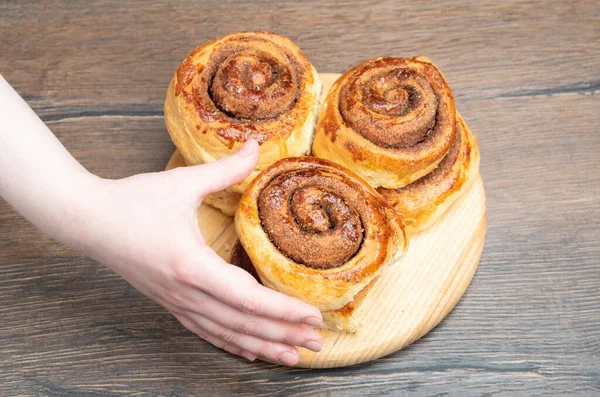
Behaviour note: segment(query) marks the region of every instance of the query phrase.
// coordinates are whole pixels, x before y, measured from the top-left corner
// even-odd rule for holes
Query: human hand
[[[0,145],[3,149],[0,159],[0,195],[42,231],[100,261],[118,273],[137,289],[169,310],[184,326],[216,346],[252,360],[258,356],[287,365],[295,365],[299,356],[296,345],[319,351],[322,341],[320,334],[310,327],[320,325],[322,317],[317,308],[261,286],[246,272],[225,262],[205,244],[198,227],[196,211],[203,197],[242,180],[254,169],[258,158],[258,145],[253,141],[249,142],[235,155],[213,163],[156,173],[142,174],[119,180],[104,180],[91,174],[75,160],[41,120],[0,75]]]
[[[237,154],[213,163],[192,167],[178,168],[170,171],[137,175],[119,180],[105,180],[93,177],[83,188],[89,193],[80,205],[80,215],[71,224],[76,226],[76,231],[65,237],[66,242],[113,269],[138,290],[167,309],[188,329],[218,347],[253,361],[257,356],[287,365],[296,365],[300,355],[294,346],[302,346],[314,351],[320,350],[322,342],[320,334],[311,327],[321,325],[321,313],[313,306],[259,285],[246,271],[225,263],[204,241],[198,228],[196,212],[202,198],[242,180],[253,170],[258,159],[258,144],[250,140]]]

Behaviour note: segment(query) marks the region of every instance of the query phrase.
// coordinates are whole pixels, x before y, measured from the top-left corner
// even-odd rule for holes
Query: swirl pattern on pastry
[[[410,58],[378,58],[367,61],[346,72],[334,84],[327,97],[318,122],[312,149],[315,156],[335,161],[355,171],[375,187],[398,188],[408,184],[433,170],[448,152],[455,136],[456,111],[452,94],[444,77],[438,69],[425,57]]]
[[[313,304],[323,311],[338,309],[348,303],[380,273],[384,266],[391,262],[398,250],[404,250],[406,242],[402,223],[391,208],[376,191],[357,175],[330,161],[307,157],[283,159],[274,164],[253,181],[242,197],[236,216],[236,228],[239,237],[265,285]]]
[[[457,200],[466,189],[468,183],[477,177],[479,170],[479,152],[476,139],[460,115],[457,115],[457,124],[456,137],[450,150],[446,156],[432,172],[404,187],[396,189],[377,188],[378,191],[401,216],[406,225],[407,234],[417,233],[429,227],[448,210],[451,205]]]
[[[287,38],[269,32],[246,32],[233,34],[211,41],[193,50],[182,62],[171,82],[165,104],[165,120],[172,139],[188,165],[192,165],[210,162],[234,153],[247,139],[256,139],[261,145],[261,153],[257,169],[246,180],[230,189],[241,194],[247,185],[260,171],[280,158],[303,155],[309,151],[316,119],[320,81],[315,69],[297,46]]]

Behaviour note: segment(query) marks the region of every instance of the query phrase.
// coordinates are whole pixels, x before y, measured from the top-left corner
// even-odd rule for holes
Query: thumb
[[[205,195],[223,190],[243,180],[255,169],[259,156],[259,145],[255,140],[251,139],[246,142],[237,153],[210,163],[191,167],[191,171],[195,173],[197,179],[199,174],[199,183],[201,195]]]

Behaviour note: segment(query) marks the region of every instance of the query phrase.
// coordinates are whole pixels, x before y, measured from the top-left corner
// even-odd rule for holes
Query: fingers
[[[287,322],[304,324],[316,327],[320,327],[322,323],[322,316],[319,310],[312,306],[299,300],[275,291],[256,283],[254,286],[236,291],[231,297],[230,304],[243,312],[253,315],[263,316]]]
[[[217,299],[238,310],[249,315],[265,317],[290,323],[297,323],[309,325],[313,327],[320,327],[323,320],[321,313],[317,308],[309,304],[262,286],[254,280],[247,282],[236,282],[239,276],[237,273],[245,271],[231,265],[225,265],[223,271],[224,275],[214,282],[204,285],[202,289]]]
[[[179,283],[179,292],[166,295],[166,300],[171,304],[162,304],[171,311],[191,319],[193,324],[185,323],[186,327],[217,346],[238,355],[242,355],[242,351],[287,365],[295,365],[299,358],[299,353],[293,345],[302,346],[314,351],[321,350],[322,339],[319,333],[308,326],[321,326],[322,318],[320,311],[311,305],[259,285],[246,271],[226,263],[210,249],[203,247],[201,254],[192,255],[192,258],[202,258],[202,262],[190,261],[186,267],[179,266],[175,273],[175,281]]]
[[[215,267],[208,276],[209,280],[198,287],[220,301],[244,313],[254,316],[260,316],[291,323],[300,323],[320,328],[322,321],[322,316],[319,310],[315,307],[306,303],[260,285],[243,270],[225,263],[221,258],[217,257],[223,265]]]
[[[257,163],[259,154],[259,144],[254,140],[248,140],[236,154],[221,159],[213,162],[193,167],[189,167],[189,172],[193,174],[197,181],[200,191],[199,193],[203,196],[223,190],[241,181],[249,175],[254,169]]]
[[[285,322],[263,317],[251,315],[240,311],[230,306],[199,290],[192,290],[189,296],[186,297],[186,301],[195,303],[186,307],[186,310],[210,319],[222,326],[242,334],[254,336],[260,339],[283,343],[287,345],[302,346],[308,349],[316,352],[320,351],[322,344],[322,339],[321,334],[312,328],[304,324],[290,323]]]
[[[263,357],[267,360],[290,366],[295,365],[299,359],[299,352],[292,346],[287,345],[275,342],[265,341],[249,335],[242,334],[222,326],[202,316],[189,313],[185,316],[177,316],[178,320],[188,329],[209,342],[216,346],[234,354],[242,356],[249,359],[255,359],[257,355]]]
[[[228,352],[245,358],[250,361],[254,361],[257,357],[257,355],[242,349],[240,347],[227,342],[209,333],[195,324],[192,320],[187,317],[180,315],[175,316],[182,325],[189,330],[201,338],[207,341],[215,346]]]

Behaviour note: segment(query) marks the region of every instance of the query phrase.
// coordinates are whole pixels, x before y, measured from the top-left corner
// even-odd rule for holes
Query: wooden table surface
[[[81,163],[99,176],[114,178],[163,169],[173,150],[163,120],[163,102],[169,80],[188,50],[212,38],[240,30],[263,29],[285,34],[297,43],[320,71],[341,72],[364,60],[381,55],[412,56],[419,54],[431,56],[448,78],[459,109],[479,139],[482,156],[481,170],[488,199],[488,234],[481,264],[470,288],[453,312],[433,331],[409,348],[365,365],[331,370],[288,369],[259,362],[250,363],[218,350],[185,330],[165,311],[107,269],[45,237],[4,202],[0,202],[0,395],[99,396],[130,395],[344,395],[495,395],[600,395],[600,124],[600,8],[595,1],[438,1],[323,2],[145,1],[114,1],[5,1],[0,3],[0,73],[13,85]]]

